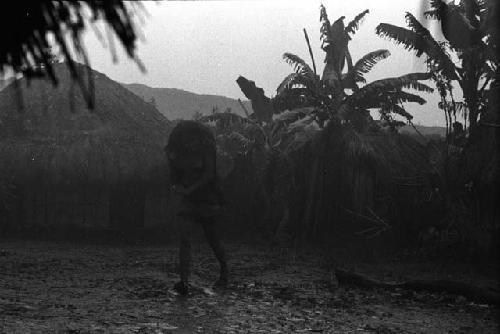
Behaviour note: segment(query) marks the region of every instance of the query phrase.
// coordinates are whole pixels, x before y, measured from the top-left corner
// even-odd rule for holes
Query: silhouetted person
[[[189,289],[189,278],[191,266],[191,246],[190,241],[194,225],[202,226],[205,235],[220,265],[220,276],[215,286],[226,286],[228,282],[228,270],[225,252],[217,233],[216,224],[222,205],[222,199],[221,192],[217,183],[216,170],[216,146],[214,136],[206,126],[194,121],[181,121],[173,130],[170,136],[166,151],[170,166],[172,190],[178,198],[179,205],[177,219],[180,237],[180,249],[179,253],[180,267],[180,282],[175,284],[174,289],[181,294],[187,294]]]

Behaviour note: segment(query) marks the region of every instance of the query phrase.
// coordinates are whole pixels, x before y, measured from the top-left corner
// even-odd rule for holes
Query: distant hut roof
[[[410,136],[403,134],[395,134],[381,130],[373,131],[358,132],[349,128],[339,126],[330,130],[330,135],[328,143],[330,150],[334,155],[330,157],[332,160],[332,164],[342,164],[344,168],[349,169],[358,168],[366,170],[370,170],[375,173],[380,181],[388,182],[398,184],[409,183],[402,180],[414,179],[418,183],[424,182],[432,168],[428,159],[428,153],[426,147],[421,144]]]
[[[56,185],[71,185],[81,183],[98,183],[111,184],[135,180],[143,182],[157,182],[159,177],[165,177],[166,160],[163,151],[170,129],[169,121],[154,107],[104,75],[95,71],[91,72],[94,78],[96,105],[95,110],[89,111],[80,90],[76,85],[64,64],[56,64],[55,69],[60,84],[55,88],[49,81],[20,79],[0,92],[0,173],[9,175],[17,180],[34,181],[39,180]],[[85,66],[79,65],[79,69],[86,71]]]

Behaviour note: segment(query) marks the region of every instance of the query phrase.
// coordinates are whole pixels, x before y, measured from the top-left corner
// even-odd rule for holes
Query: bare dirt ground
[[[66,242],[20,241],[0,241],[0,333],[303,333],[498,333],[498,308],[472,302],[460,296],[441,294],[419,293],[408,291],[368,290],[345,286],[336,287],[329,261],[311,252],[302,252],[298,255],[290,249],[233,243],[227,246],[232,266],[232,283],[229,289],[217,292],[210,288],[217,275],[217,265],[205,243],[197,243],[193,248],[195,265],[192,282],[197,287],[189,298],[177,296],[171,288],[176,281],[177,250],[175,244],[148,246],[77,244]],[[441,275],[440,270],[420,265],[407,265],[397,274],[393,265],[358,265],[360,270],[380,278],[400,278],[401,273],[419,273],[421,277]],[[471,273],[464,268],[461,273],[450,273],[454,278],[464,280],[471,279]],[[495,284],[493,277],[481,277],[483,284]]]

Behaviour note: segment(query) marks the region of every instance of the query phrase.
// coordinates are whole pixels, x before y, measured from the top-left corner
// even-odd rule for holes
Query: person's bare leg
[[[217,232],[215,219],[206,219],[202,224],[206,238],[214,253],[219,263],[220,267],[220,276],[218,280],[214,285],[224,287],[228,285],[228,277],[229,275],[227,262],[226,253]]]
[[[192,259],[191,254],[191,237],[193,226],[193,222],[188,218],[184,216],[180,216],[178,219],[179,241],[179,269],[180,281],[173,287],[181,294],[188,294],[190,272],[191,272]]]
[[[191,242],[189,232],[187,228],[184,228],[182,234],[181,232],[180,241],[179,255],[180,275],[181,281],[187,284],[189,280],[190,273],[192,261],[191,254]],[[190,224],[189,220],[184,222],[187,224]]]

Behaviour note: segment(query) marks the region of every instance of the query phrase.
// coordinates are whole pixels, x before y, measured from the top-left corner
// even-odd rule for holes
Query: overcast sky
[[[254,81],[263,88],[268,96],[273,96],[279,83],[293,69],[281,59],[284,52],[295,53],[310,63],[309,56],[302,29],[307,28],[317,65],[322,71],[324,55],[320,48],[319,33],[319,7],[322,2],[326,8],[331,22],[342,16],[346,17],[345,23],[349,22],[354,16],[366,9],[371,10],[350,45],[352,55],[355,61],[368,52],[382,48],[390,50],[392,56],[378,64],[368,77],[369,81],[383,77],[396,76],[415,71],[424,71],[420,61],[410,53],[375,34],[375,28],[380,21],[405,26],[404,15],[407,10],[416,15],[421,12],[421,0],[327,0],[323,1],[263,0],[241,1],[173,1],[145,4],[150,16],[141,27],[145,38],[138,43],[138,54],[148,71],[143,74],[134,62],[129,60],[119,46],[119,63],[113,63],[109,49],[104,48],[91,29],[86,35],[85,39],[92,67],[117,81],[127,83],[141,83],[154,87],[177,88],[201,94],[214,94],[237,98],[244,98],[235,81],[240,74]],[[444,117],[437,109],[437,98],[433,96],[424,96],[429,100],[426,106],[407,108],[415,115],[415,122],[430,125],[443,124]]]

